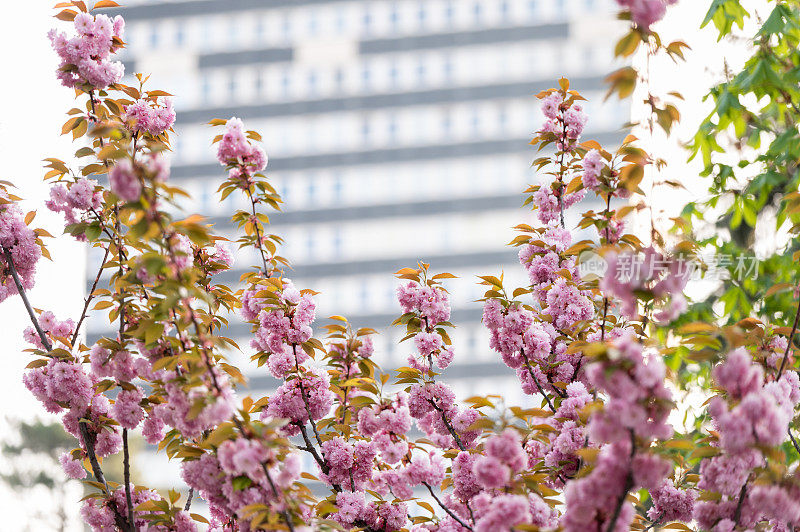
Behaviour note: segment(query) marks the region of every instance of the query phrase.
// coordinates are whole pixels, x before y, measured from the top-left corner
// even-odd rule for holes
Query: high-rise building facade
[[[444,375],[460,397],[500,392],[510,404],[526,404],[515,376],[488,347],[488,334],[480,325],[482,290],[475,275],[504,273],[509,284],[526,284],[515,250],[506,245],[514,235],[512,226],[531,220],[530,209],[521,209],[525,185],[537,179],[529,165],[536,154],[528,144],[542,120],[535,94],[565,76],[589,99],[585,107],[590,118],[584,137],[613,143],[630,114],[626,105],[604,100],[603,77],[613,68],[614,0],[178,0],[129,2],[120,11],[127,20],[124,58],[128,80],[133,72],[151,73],[150,87],[172,91],[177,111],[171,181],[193,194],[185,210],[210,215],[217,231],[235,239],[229,217],[240,206],[235,194],[220,203],[216,190],[225,173],[215,160],[211,140],[219,132],[205,124],[212,118],[241,117],[248,128],[261,132],[270,161],[266,172],[285,200],[283,212],[270,215],[272,231],[287,240],[282,253],[294,266],[287,274],[299,286],[318,290],[318,316],[346,315],[354,325],[379,329],[375,355],[385,367],[404,366],[411,347],[398,342],[404,331],[388,326],[400,311],[394,297],[397,281],[391,273],[422,260],[460,277],[447,285],[452,295],[456,360]],[[245,367],[252,387],[267,390],[276,384],[243,353],[231,355]],[[225,281],[232,286],[256,258],[243,253]],[[248,326],[234,320],[227,334],[247,347]],[[104,334],[104,322],[91,321],[90,336]]]

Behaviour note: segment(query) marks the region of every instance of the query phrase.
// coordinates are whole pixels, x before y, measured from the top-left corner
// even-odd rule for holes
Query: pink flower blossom
[[[171,99],[165,98],[163,107],[157,105],[155,101],[140,99],[125,107],[122,117],[124,120],[130,123],[134,132],[145,132],[156,137],[171,128],[175,120],[176,116]]]
[[[110,185],[113,192],[122,200],[130,202],[138,200],[142,191],[142,186],[133,165],[129,159],[120,159],[111,169],[108,176]]]
[[[71,454],[65,452],[60,455],[59,460],[66,475],[71,478],[76,479],[82,479],[86,477],[86,472],[80,460],[74,459]]]

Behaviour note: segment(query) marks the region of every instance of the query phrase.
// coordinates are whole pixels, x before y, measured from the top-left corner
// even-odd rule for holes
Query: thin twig
[[[45,333],[41,327],[26,294],[25,290],[22,284],[15,266],[13,262],[12,252],[4,247],[3,250],[4,256],[13,279],[19,294],[21,297],[33,325],[43,344],[47,351],[51,351],[52,347]]]
[[[796,451],[800,454],[800,445],[792,434],[791,427],[788,428],[788,433],[790,440]]]
[[[465,451],[466,449],[457,433],[447,418],[446,414],[443,409],[436,404],[434,400],[428,399],[429,403],[433,406],[434,409],[440,413],[442,418],[443,422],[451,435],[454,439],[456,444],[460,450]]]
[[[421,483],[426,487],[433,498],[437,503],[446,513],[463,527],[469,530],[473,530],[473,528],[468,525],[463,521],[437,497],[431,486],[426,482]]]
[[[303,379],[300,370],[299,361],[297,355],[297,345],[292,343],[292,349],[295,361],[295,366],[298,376],[298,381],[302,397],[308,418],[317,442],[320,447],[322,447],[322,441],[317,429],[315,421],[312,415],[308,396],[303,383]]]
[[[89,432],[86,421],[80,421],[78,427],[86,449],[92,470],[93,475],[97,481],[103,485],[106,494],[110,495],[110,491],[97,457],[94,446],[94,438]],[[114,513],[116,523],[119,529],[125,531],[130,529],[129,524],[121,514],[115,504],[111,504],[110,507]]]
[[[139,530],[136,526],[133,514],[133,508],[131,492],[130,477],[130,463],[129,454],[128,435],[127,428],[123,428],[122,434],[123,450],[123,473],[125,488],[125,494],[128,512],[128,522],[130,523],[132,530]]]
[[[97,286],[103,271],[103,267],[108,257],[110,250],[110,246],[105,248],[105,252],[96,276],[85,300],[85,304],[70,342],[73,346],[79,334],[80,328],[87,315],[89,305],[93,298],[93,293]]]
[[[544,398],[547,404],[551,411],[555,413],[556,410],[549,397],[545,392],[538,381],[533,373],[528,359],[523,347],[520,351],[522,355],[527,369],[530,376],[537,388],[540,393]]]
[[[747,479],[741,488],[736,508],[733,516],[734,524],[738,525],[740,520],[744,501],[747,493],[747,484],[748,486]]]
[[[631,445],[630,462],[623,489],[618,499],[615,510],[606,529],[606,532],[612,532],[616,529],[616,524],[621,513],[622,508],[628,493],[633,486],[633,459],[636,451],[635,440],[635,436],[632,430],[630,431],[631,441]]]
[[[780,379],[783,371],[788,360],[789,353],[791,349],[793,342],[794,336],[797,331],[798,326],[798,322],[800,322],[800,301],[799,301],[791,332],[788,337],[787,346],[778,371],[776,378],[776,380]]]
[[[188,512],[191,506],[194,493],[194,489],[195,488],[191,487],[190,488],[187,495],[187,500],[184,507],[184,511]]]
[[[272,479],[268,469],[263,462],[261,465],[272,491],[277,503],[279,504],[279,499],[280,499],[278,491]],[[290,531],[294,532],[293,522],[287,510],[280,510],[280,512],[285,520]]]

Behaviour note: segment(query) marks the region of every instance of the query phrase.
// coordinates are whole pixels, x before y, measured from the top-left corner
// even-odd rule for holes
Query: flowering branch
[[[42,329],[37,319],[33,309],[27,296],[15,266],[11,252],[4,247],[2,249],[6,264],[6,267],[10,272],[18,292],[22,300],[31,321],[43,345],[47,351],[51,351],[52,347],[46,335]]]

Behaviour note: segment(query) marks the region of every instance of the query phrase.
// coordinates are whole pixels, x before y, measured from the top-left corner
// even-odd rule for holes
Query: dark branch
[[[52,351],[52,346],[40,325],[32,307],[27,297],[24,287],[23,287],[17,271],[16,270],[10,250],[2,248],[7,265],[19,294],[21,297],[32,323],[44,346],[48,351]]]

